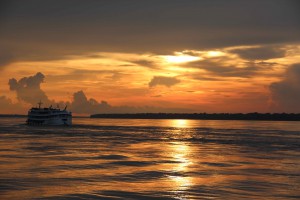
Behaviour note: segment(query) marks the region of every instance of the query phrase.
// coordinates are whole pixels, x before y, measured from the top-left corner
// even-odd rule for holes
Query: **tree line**
[[[255,112],[253,113],[144,113],[122,114],[96,114],[89,116],[92,118],[110,118],[131,119],[188,119],[211,120],[262,120],[285,121],[300,121],[300,113],[259,113]]]

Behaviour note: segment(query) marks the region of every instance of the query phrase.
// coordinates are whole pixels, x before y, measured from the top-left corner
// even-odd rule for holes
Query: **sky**
[[[300,112],[300,2],[296,0],[167,0],[97,0],[10,0],[0,2],[0,113],[13,114],[24,114],[41,100],[46,108],[51,105],[67,106],[74,114],[85,115],[100,113],[176,112],[181,113],[205,112],[209,113],[288,112]]]

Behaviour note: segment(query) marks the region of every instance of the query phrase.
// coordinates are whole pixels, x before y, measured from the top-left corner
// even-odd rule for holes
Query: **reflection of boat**
[[[38,103],[39,107],[32,107],[28,112],[28,117],[27,121],[26,121],[28,125],[72,125],[72,113],[66,110],[67,106],[62,110],[58,108],[52,108],[52,105],[48,108],[41,108],[41,102]]]

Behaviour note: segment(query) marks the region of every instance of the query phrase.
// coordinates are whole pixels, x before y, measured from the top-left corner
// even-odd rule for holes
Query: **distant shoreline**
[[[0,114],[0,118],[7,118],[5,117],[12,118],[22,118],[27,117],[27,115],[13,114]]]
[[[0,118],[27,118],[27,115],[13,114],[0,114]],[[71,118],[91,118],[88,116],[74,116]]]
[[[204,120],[249,120],[272,121],[300,121],[300,113],[245,113],[247,114],[241,113],[134,113],[132,114],[96,114],[90,115],[90,118],[97,118],[118,119],[183,119]],[[28,115],[12,114],[0,114],[0,118],[26,118]],[[73,118],[89,118],[88,116],[73,116]]]
[[[99,118],[122,119],[182,119],[205,120],[253,120],[274,121],[300,121],[300,113],[295,114],[293,113],[249,113],[245,114],[241,113],[215,113],[211,114],[205,113],[138,113],[134,114],[94,114],[89,117],[94,118]]]

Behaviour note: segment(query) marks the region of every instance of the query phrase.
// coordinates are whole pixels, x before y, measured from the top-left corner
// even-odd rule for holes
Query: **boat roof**
[[[40,110],[49,111],[47,110],[51,111],[49,110],[54,111],[64,111],[59,109],[60,108],[42,108],[32,107],[31,110]]]

